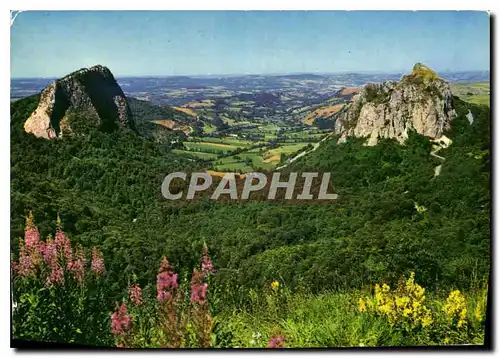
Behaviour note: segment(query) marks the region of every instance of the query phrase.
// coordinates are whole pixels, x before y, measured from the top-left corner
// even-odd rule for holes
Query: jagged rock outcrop
[[[126,128],[135,129],[135,124],[126,97],[109,69],[100,65],[85,69],[81,69],[53,82],[41,92],[39,105],[26,121],[24,125],[25,131],[40,137],[49,139],[54,138],[77,131],[81,127],[93,126],[105,131],[112,131],[118,128]]]
[[[420,134],[433,138],[438,138],[442,136],[444,131],[448,129],[455,114],[452,105],[452,93],[449,84],[443,80],[433,71],[419,63],[414,66],[411,74],[403,77],[400,82],[388,81],[378,84],[366,84],[358,95],[354,96],[352,102],[347,105],[336,115],[335,132],[341,135],[340,142],[345,141],[347,137],[368,137],[367,145],[376,145],[379,138],[393,138],[402,143],[408,138],[409,133],[413,130]]]

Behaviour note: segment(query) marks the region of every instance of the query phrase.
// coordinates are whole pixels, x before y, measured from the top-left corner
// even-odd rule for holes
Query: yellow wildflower
[[[279,282],[277,281],[275,281],[271,283],[271,286],[274,291],[276,291],[277,290],[279,286]]]
[[[487,300],[487,287],[482,293],[481,297],[478,300],[476,304],[474,312],[474,316],[479,323],[483,321],[486,308]]]
[[[407,327],[416,328],[420,326],[426,327],[432,324],[433,320],[431,312],[424,304],[425,298],[425,289],[414,282],[415,274],[413,271],[404,285],[398,285],[396,289],[392,291],[389,285],[385,284],[379,285],[375,284],[374,305],[375,312],[384,317],[392,324],[399,324],[405,322],[409,323]]]
[[[450,321],[456,320],[457,324],[457,328],[465,326],[467,322],[467,312],[465,299],[459,290],[456,290],[451,292],[447,299],[445,306],[443,308],[447,316]]]
[[[410,300],[409,297],[403,296],[398,296],[395,298],[396,302],[396,306],[399,308],[403,308],[403,309],[407,307],[409,303]]]
[[[407,287],[412,286],[414,282],[415,273],[413,272],[411,272],[410,276],[407,281],[406,284]]]
[[[430,325],[431,323],[432,325],[433,320],[431,316],[429,315],[427,315],[423,317],[421,321],[423,327],[426,327]]]
[[[458,329],[466,324],[467,313],[467,309],[465,308],[463,308],[460,313],[459,316],[459,317],[457,324]]]
[[[474,313],[474,315],[477,321],[481,321],[482,319],[482,315],[481,302],[478,302],[476,305]]]
[[[366,310],[366,303],[363,298],[360,298],[358,304],[359,313],[360,312],[365,312]]]
[[[408,317],[412,312],[413,311],[409,308],[405,308],[403,311],[403,315],[404,317]]]

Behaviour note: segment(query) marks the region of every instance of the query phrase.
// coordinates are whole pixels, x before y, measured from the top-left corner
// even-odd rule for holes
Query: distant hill
[[[143,136],[159,141],[163,141],[168,135],[165,131],[180,131],[187,135],[192,131],[191,126],[196,125],[196,120],[193,116],[186,113],[173,107],[158,105],[151,102],[137,99],[131,97],[127,97],[133,116],[136,122],[137,130]]]
[[[332,117],[342,109],[345,103],[351,101],[355,95],[359,93],[361,89],[360,87],[344,87],[337,91],[334,96],[330,97],[320,104],[315,106],[307,115],[306,117],[302,119],[302,123],[309,125],[313,125],[323,129],[329,128],[333,128],[334,122]]]
[[[140,121],[163,120],[167,119],[176,121],[184,123],[186,122],[190,122],[194,119],[192,116],[187,114],[180,110],[178,110],[173,107],[161,105],[158,105],[149,101],[142,100],[135,98],[131,97],[127,97],[127,100],[131,109],[133,116],[136,121]]]
[[[256,105],[261,106],[271,106],[275,104],[280,103],[280,96],[276,94],[265,92],[257,92],[259,93],[245,94],[247,93],[239,94],[235,97],[242,101],[251,101],[255,102]]]
[[[347,101],[350,101],[353,97],[353,96],[357,94],[361,91],[361,87],[345,87],[341,89],[335,94],[336,99],[337,98],[341,98]]]
[[[302,121],[305,124],[309,125],[313,125],[315,124],[317,119],[326,119],[330,118],[335,114],[342,109],[343,105],[344,104],[336,104],[332,105],[328,105],[319,107],[316,109],[310,112],[306,118]]]
[[[316,80],[324,78],[324,76],[313,74],[291,74],[287,75],[282,75],[274,76],[272,77],[283,79],[305,80]]]

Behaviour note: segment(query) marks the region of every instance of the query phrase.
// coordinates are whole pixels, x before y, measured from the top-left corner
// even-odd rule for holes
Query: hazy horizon
[[[181,77],[200,78],[215,78],[255,76],[264,76],[266,77],[281,76],[312,75],[323,76],[347,75],[351,74],[370,75],[402,75],[412,72],[410,67],[408,71],[402,72],[391,72],[369,71],[349,71],[327,72],[320,72],[316,73],[310,72],[299,72],[277,73],[248,73],[222,74],[182,74],[170,75],[166,74],[162,75],[150,75],[146,74],[140,75],[122,75],[114,73],[112,69],[108,67],[112,72],[116,79],[135,78],[177,78]],[[76,69],[65,74],[57,76],[29,77],[11,77],[11,80],[49,79],[57,79],[69,73],[80,70]],[[491,71],[489,70],[468,70],[454,71],[438,72],[438,74],[449,74],[472,73],[488,73]]]
[[[56,78],[79,69],[99,64],[106,65],[117,77],[230,76],[260,75],[363,73],[409,73],[415,62],[421,62],[440,73],[490,71],[490,20],[487,12],[468,11],[53,11],[28,11],[19,14],[11,28],[11,78]]]

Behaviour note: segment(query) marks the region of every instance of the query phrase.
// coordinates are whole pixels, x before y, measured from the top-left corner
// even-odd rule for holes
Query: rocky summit
[[[336,115],[335,133],[340,135],[340,142],[344,141],[349,137],[367,137],[367,145],[376,145],[379,138],[394,138],[401,143],[405,141],[412,130],[420,134],[434,139],[442,136],[444,131],[448,129],[455,114],[452,104],[452,92],[449,84],[423,64],[417,63],[414,67],[412,73],[402,78],[399,82],[387,81],[377,84],[366,84],[357,96]]]
[[[109,69],[104,66],[99,65],[79,70],[53,82],[41,92],[39,105],[26,121],[24,125],[25,131],[40,137],[50,139],[77,132],[82,128],[94,127],[104,131],[112,131],[119,128],[135,128],[134,121],[126,97]]]

